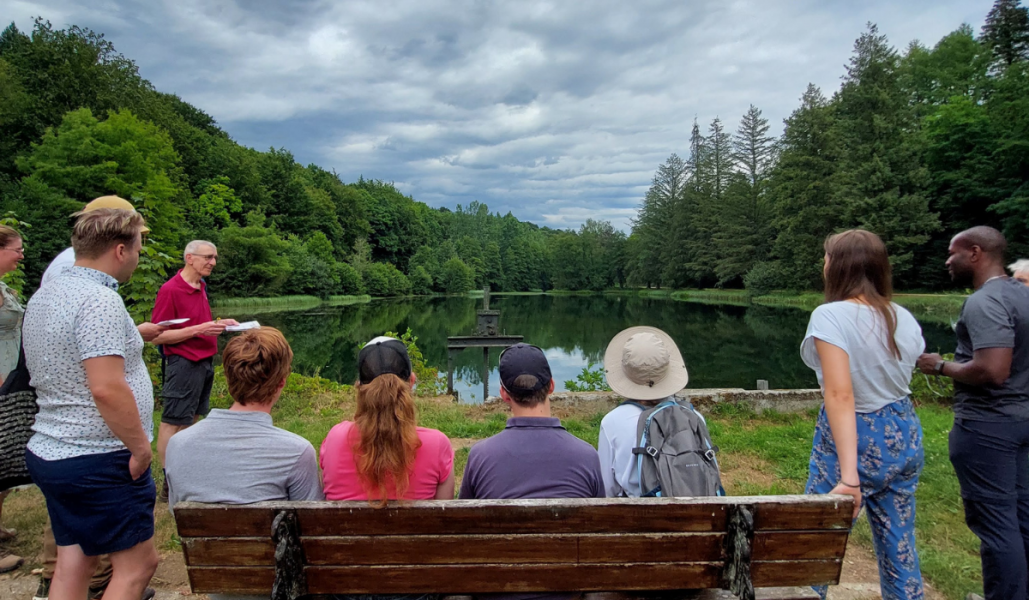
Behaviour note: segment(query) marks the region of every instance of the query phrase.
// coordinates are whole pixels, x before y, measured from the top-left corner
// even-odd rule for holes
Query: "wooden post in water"
[[[447,394],[455,397],[455,402],[457,398],[454,389],[454,358],[455,350],[448,348],[447,355],[448,364],[447,385]]]
[[[483,377],[483,402],[485,402],[488,397],[489,375],[489,347],[483,347],[484,356]],[[488,297],[488,286],[487,288],[487,299]]]
[[[483,348],[483,368],[482,372],[483,396],[483,402],[489,397],[490,347],[506,348],[523,341],[522,336],[515,336],[501,335],[499,325],[499,310],[490,310],[490,288],[487,284],[483,289],[483,309],[477,311],[477,327],[472,336],[451,336],[447,337],[448,357],[448,374],[447,378],[448,392],[457,402],[458,398],[454,390],[454,366],[456,354],[464,349],[473,348]]]

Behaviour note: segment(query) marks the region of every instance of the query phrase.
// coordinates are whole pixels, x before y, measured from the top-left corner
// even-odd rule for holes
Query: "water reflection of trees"
[[[667,331],[679,345],[691,373],[691,387],[754,387],[756,379],[768,379],[773,387],[810,387],[816,383],[813,374],[799,359],[799,345],[807,326],[808,312],[797,309],[701,305],[662,299],[606,295],[580,296],[535,296],[495,296],[492,307],[501,309],[501,330],[508,334],[523,335],[526,341],[541,347],[584,356],[587,361],[600,363],[609,340],[619,331],[633,325],[651,325]],[[411,327],[428,362],[445,372],[447,364],[446,337],[473,333],[479,301],[469,298],[432,298],[376,301],[367,304],[261,316],[261,322],[281,328],[289,338],[295,354],[295,370],[306,374],[316,373],[344,383],[356,378],[356,356],[360,344],[387,331],[403,331]],[[467,349],[456,356],[456,377],[473,386],[481,384],[482,352]],[[929,347],[952,344],[952,333],[942,326],[924,324]],[[491,368],[496,368],[499,352],[491,352]]]

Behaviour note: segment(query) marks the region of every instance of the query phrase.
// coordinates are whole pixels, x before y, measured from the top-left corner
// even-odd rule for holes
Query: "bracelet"
[[[945,365],[947,361],[941,360],[935,364],[933,371],[937,375],[942,375]]]
[[[839,482],[839,484],[844,486],[847,487],[855,489],[860,489],[860,485],[854,485],[847,483],[841,479]]]

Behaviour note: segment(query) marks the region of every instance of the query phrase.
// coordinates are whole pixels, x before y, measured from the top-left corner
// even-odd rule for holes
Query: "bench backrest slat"
[[[438,564],[575,563],[623,563],[627,556],[647,556],[649,562],[678,562],[703,561],[720,554],[724,539],[723,533],[682,534],[614,534],[495,536],[401,536],[303,537],[302,542],[307,564],[315,566],[337,565],[340,556],[346,556],[351,565]],[[847,538],[847,531],[797,532],[756,532],[753,547],[753,560],[838,559]],[[187,538],[183,543],[187,564],[193,566],[274,566],[274,549],[266,538]]]
[[[837,582],[850,526],[851,503],[844,497],[815,496],[750,497],[675,499],[604,499],[489,501],[413,502],[377,509],[364,502],[282,502],[239,506],[180,504],[174,509],[194,593],[268,593],[275,575],[274,547],[271,540],[272,519],[282,510],[293,510],[297,516],[309,593],[389,594],[434,592],[449,593],[645,590],[719,587],[726,558],[724,549],[729,510],[735,504],[753,506],[752,580],[755,586],[806,585]]]
[[[406,506],[390,506],[381,510],[362,502],[330,503],[263,503],[236,507],[207,505],[202,511],[193,509],[204,505],[185,503],[175,511],[179,535],[185,537],[247,537],[258,531],[269,531],[275,514],[285,506],[296,508],[304,535],[377,535],[388,531],[392,534],[429,535],[445,532],[456,534],[522,534],[544,531],[551,533],[630,533],[680,531],[725,531],[726,507],[731,503],[746,504],[740,500],[759,500],[762,509],[755,517],[755,529],[849,529],[850,523],[838,500],[802,503],[789,496],[724,498],[733,502],[703,502],[696,499],[648,499],[644,501],[659,503],[660,511],[638,503],[638,499],[591,499],[519,501],[493,501],[497,505],[487,505],[481,501],[414,502]],[[230,519],[216,513],[232,510]]]

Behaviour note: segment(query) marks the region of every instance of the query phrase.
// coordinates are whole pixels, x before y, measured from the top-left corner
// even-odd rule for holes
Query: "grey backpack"
[[[637,426],[638,447],[633,448],[642,497],[724,496],[716,455],[718,448],[713,445],[704,419],[689,402],[668,399],[652,407],[646,407],[634,402],[626,402],[642,409]]]

